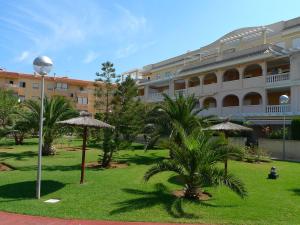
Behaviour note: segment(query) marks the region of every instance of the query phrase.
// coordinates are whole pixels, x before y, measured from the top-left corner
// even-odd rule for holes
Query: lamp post
[[[38,74],[42,77],[41,82],[41,94],[40,98],[41,104],[40,113],[39,134],[39,139],[38,160],[38,168],[37,172],[36,191],[36,198],[40,200],[41,188],[41,166],[42,156],[43,136],[43,121],[44,101],[44,76],[45,76],[51,71],[53,64],[51,59],[46,56],[40,56],[36,58],[35,58],[33,62],[33,66],[36,73]]]
[[[286,157],[285,141],[286,137],[285,132],[286,123],[285,112],[286,107],[284,107],[282,108],[283,116],[283,150],[282,155],[284,161]],[[280,103],[280,105],[285,106],[289,103],[289,96],[285,95],[281,95],[279,99]]]

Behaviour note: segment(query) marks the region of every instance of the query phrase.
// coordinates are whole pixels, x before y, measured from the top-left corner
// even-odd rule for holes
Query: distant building
[[[256,124],[282,124],[282,116],[284,112],[287,116],[300,115],[300,17],[291,20],[279,22],[265,26],[243,28],[230,32],[214,42],[199,49],[159,62],[145,66],[140,71],[143,79],[139,79],[138,85],[140,98],[146,102],[155,102],[162,101],[164,93],[172,97],[181,94],[185,95],[194,94],[199,100],[200,107],[208,107],[202,111],[201,115],[214,115],[242,120],[246,119]],[[290,96],[290,104],[280,106],[279,97],[284,94]]]
[[[95,105],[95,95],[94,91],[95,87],[95,82],[73,79],[65,77],[49,76],[45,76],[45,95],[50,97],[51,96],[58,95],[63,96],[72,101],[76,109],[80,111],[87,111],[93,114],[96,112],[94,105]],[[8,89],[13,91],[18,98],[22,101],[29,99],[40,99],[40,87],[41,77],[38,75],[26,74],[14,72],[11,72],[0,70],[0,88]]]

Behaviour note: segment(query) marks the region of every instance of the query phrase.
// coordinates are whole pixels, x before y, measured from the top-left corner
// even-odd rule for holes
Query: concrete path
[[[180,224],[170,223],[162,223],[140,222],[122,222],[104,221],[82,220],[70,220],[54,218],[50,218],[37,216],[33,216],[16,214],[3,212],[0,212],[0,225],[178,225]],[[183,224],[186,225],[197,225],[195,224]]]

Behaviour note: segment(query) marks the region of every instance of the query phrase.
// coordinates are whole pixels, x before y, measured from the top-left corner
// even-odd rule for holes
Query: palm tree
[[[157,139],[162,136],[169,136],[170,139],[174,139],[180,145],[180,135],[178,135],[176,130],[174,124],[178,124],[189,134],[193,130],[198,127],[204,127],[208,125],[211,121],[213,117],[212,116],[206,117],[202,117],[198,114],[204,109],[198,107],[198,101],[193,94],[186,97],[181,94],[177,96],[173,99],[169,96],[163,93],[164,100],[161,104],[154,107],[148,114],[148,118],[146,121],[147,125],[152,124],[153,126],[151,135],[153,139]],[[170,152],[171,156],[172,154],[171,150]],[[151,142],[151,140],[148,141]]]
[[[198,198],[203,192],[203,187],[211,186],[224,185],[226,186],[243,198],[248,194],[243,183],[232,174],[226,174],[224,169],[217,167],[216,164],[220,159],[220,155],[215,151],[213,149],[215,145],[214,140],[212,139],[210,134],[202,132],[201,129],[196,129],[188,135],[186,133],[180,126],[176,126],[179,127],[178,132],[181,136],[182,143],[179,145],[175,141],[170,142],[169,147],[173,153],[173,158],[168,160],[163,161],[154,166],[147,171],[144,176],[144,180],[147,181],[153,176],[164,171],[171,171],[177,173],[184,182],[185,186],[184,195],[187,198]]]
[[[61,96],[54,96],[51,98],[45,98],[44,103],[44,118],[43,135],[44,141],[42,149],[42,155],[51,155],[55,154],[55,149],[53,145],[54,139],[61,135],[62,128],[56,124],[57,122],[71,118],[78,114],[74,109],[71,104],[68,100]],[[24,119],[30,127],[37,131],[39,126],[40,108],[40,101],[28,100],[24,102],[24,106],[29,110],[22,115]]]

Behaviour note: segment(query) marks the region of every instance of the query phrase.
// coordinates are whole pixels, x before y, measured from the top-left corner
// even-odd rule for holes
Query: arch
[[[186,88],[185,84],[185,80],[183,79],[177,79],[179,80],[175,80],[174,83],[174,90],[181,90]]]
[[[239,80],[239,71],[237,69],[233,68],[231,69],[229,69],[224,72],[223,77],[223,82],[233,81],[235,80]]]
[[[217,77],[215,73],[209,73],[205,75],[203,79],[203,84],[206,85],[210,84],[217,83]]]
[[[200,81],[199,77],[196,76],[194,77],[189,78],[188,83],[188,87],[192,87],[199,86],[200,85]]]
[[[208,108],[216,108],[217,106],[217,102],[215,98],[213,97],[208,97],[204,99],[203,102],[203,107]]]
[[[222,105],[224,107],[240,106],[239,105],[239,99],[236,95],[232,94],[228,95],[223,98]]]
[[[250,64],[252,65],[248,65],[244,70],[243,75],[244,80],[246,78],[250,78],[255,77],[262,76],[262,67],[258,64]]]
[[[255,105],[261,105],[262,103],[262,98],[261,94],[260,94],[256,92],[250,92],[245,95],[244,94],[243,103],[244,106]]]

